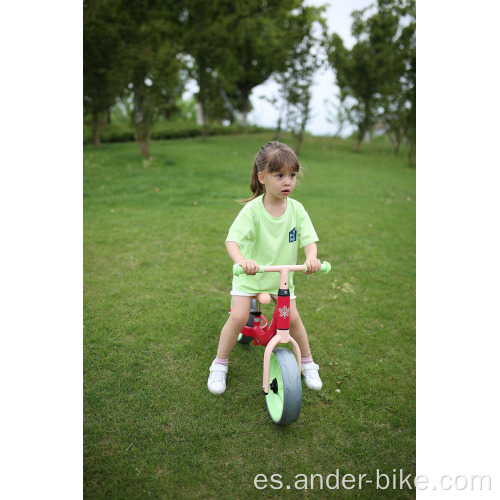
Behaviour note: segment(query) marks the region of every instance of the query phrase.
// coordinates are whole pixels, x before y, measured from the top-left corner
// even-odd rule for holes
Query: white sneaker
[[[305,382],[308,388],[315,390],[320,390],[322,387],[322,382],[320,378],[318,373],[319,365],[312,363],[301,364],[301,370],[303,377],[304,375]]]
[[[226,374],[229,367],[213,362],[210,368],[210,372],[207,384],[208,388],[212,394],[221,394],[225,392],[226,388]]]

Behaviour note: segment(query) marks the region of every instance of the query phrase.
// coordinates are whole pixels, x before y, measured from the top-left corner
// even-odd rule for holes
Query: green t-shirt
[[[243,256],[247,259],[251,259],[262,265],[274,265],[297,264],[298,249],[318,240],[317,236],[311,221],[302,204],[294,199],[288,198],[285,212],[277,218],[270,215],[265,208],[263,202],[263,194],[245,205],[236,218],[229,230],[226,242],[232,241],[237,243]],[[233,289],[241,292],[250,293],[268,292],[276,295],[279,288],[279,273],[259,273],[254,276],[241,275],[233,277]],[[292,296],[294,292],[293,279],[293,271],[289,275],[289,288]]]

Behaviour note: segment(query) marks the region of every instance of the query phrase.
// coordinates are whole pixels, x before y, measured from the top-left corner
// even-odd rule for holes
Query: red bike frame
[[[277,304],[274,311],[272,320],[269,327],[264,317],[260,315],[255,315],[255,323],[258,323],[253,327],[245,326],[241,332],[244,335],[254,338],[254,344],[266,346],[264,357],[263,388],[265,394],[269,394],[269,385],[270,357],[275,346],[279,343],[291,343],[294,351],[300,373],[301,365],[301,358],[300,349],[296,341],[289,335],[290,309],[290,294],[288,286],[288,275],[289,271],[307,271],[306,265],[291,265],[289,266],[263,266],[263,272],[280,272],[280,287],[278,293]],[[261,327],[260,323],[260,316],[264,319],[265,324]]]
[[[254,326],[250,326],[246,325],[241,331],[241,334],[254,339],[254,345],[258,345],[267,346],[269,342],[276,334],[278,329],[283,330],[289,330],[289,324],[290,299],[289,295],[283,296],[278,295],[277,303],[270,324],[260,311],[252,312],[254,316]]]

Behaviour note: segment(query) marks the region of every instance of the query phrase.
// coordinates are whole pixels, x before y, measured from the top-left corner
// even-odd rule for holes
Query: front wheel
[[[270,367],[269,392],[266,396],[266,403],[269,414],[274,423],[281,425],[287,425],[297,420],[301,411],[302,397],[302,389],[301,378],[296,360],[293,352],[285,348],[277,347],[272,352],[270,363]]]

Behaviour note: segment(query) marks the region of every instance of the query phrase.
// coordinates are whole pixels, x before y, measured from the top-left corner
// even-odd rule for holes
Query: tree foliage
[[[179,56],[181,51],[179,43],[181,3],[167,0],[84,0],[84,99],[85,107],[92,116],[95,141],[97,145],[103,117],[120,96],[130,97],[133,103],[131,117],[140,151],[143,156],[149,156],[149,140],[152,127],[160,113],[170,106],[179,95],[182,89],[180,78],[180,70],[183,62]]]
[[[145,157],[149,157],[149,141],[152,128],[160,113],[175,101],[182,89],[180,78],[182,61],[179,56],[180,46],[177,41],[180,35],[180,23],[181,7],[179,3],[171,0],[143,0],[139,2],[132,0],[120,0],[120,39],[122,49],[127,56],[122,66],[124,77],[133,99],[132,123],[141,154]]]
[[[280,86],[280,92],[285,104],[286,114],[286,127],[292,130],[296,143],[294,148],[296,153],[299,154],[308,120],[311,112],[311,89],[316,71],[324,64],[323,50],[326,37],[326,22],[322,16],[324,8],[302,7],[292,21],[292,32],[294,36],[285,64],[285,70],[277,74],[276,79]]]
[[[352,12],[353,21],[351,30],[356,42],[351,49],[346,48],[340,36],[334,33],[330,40],[329,60],[335,71],[341,95],[341,101],[346,102],[347,97],[352,98],[352,103],[347,109],[349,118],[357,127],[357,150],[359,150],[364,137],[378,121],[383,121],[393,133],[398,145],[403,134],[410,134],[411,114],[407,114],[411,106],[411,89],[415,87],[411,82],[411,52],[415,47],[414,39],[415,25],[414,20],[415,4],[413,0],[378,0],[376,11],[368,16],[373,6],[363,10]],[[403,21],[409,18],[410,22],[404,28]],[[406,126],[401,125],[406,120]]]
[[[119,68],[124,56],[120,46],[119,26],[116,22],[117,16],[116,2],[108,0],[85,0],[83,6],[83,65],[84,111],[91,117],[94,145],[100,145],[100,133],[110,108],[114,103],[116,99],[123,91],[124,87]]]
[[[270,2],[263,0],[240,0],[236,2],[229,2],[229,10],[224,18],[224,32],[232,34],[231,40],[227,42],[223,67],[224,73],[228,76],[229,84],[238,98],[238,106],[243,118],[242,125],[247,125],[247,115],[250,109],[250,96],[252,89],[263,83],[275,72],[284,69],[290,45],[296,37],[297,17],[295,9],[300,8],[302,2],[297,0],[281,0]]]
[[[203,117],[205,136],[210,125],[225,120],[247,122],[252,89],[274,76],[281,85],[281,104],[286,114],[283,121],[296,135],[296,149],[300,150],[305,129],[311,113],[311,89],[315,72],[322,66],[324,48],[328,53],[328,60],[335,70],[340,91],[341,115],[357,125],[359,149],[363,138],[377,122],[384,122],[396,147],[405,139],[415,148],[416,56],[415,27],[415,0],[378,0],[376,7],[353,12],[352,32],[357,43],[349,50],[339,36],[333,33],[328,42],[322,8],[303,6],[303,0],[140,0],[83,0],[84,64],[84,112],[92,123],[94,143],[99,144],[100,133],[114,105],[129,111],[141,155],[149,156],[149,140],[153,124],[161,117],[168,120],[178,109],[187,76],[195,78],[199,88],[196,98]]]
[[[193,59],[193,65],[191,69],[191,75],[198,84],[197,100],[202,114],[204,136],[208,135],[209,124],[217,113],[216,109],[221,109],[220,101],[221,97],[218,90],[221,86],[220,79],[224,77],[218,70],[223,55],[224,37],[221,29],[218,8],[218,2],[207,2],[203,0],[185,0],[183,13],[181,17],[183,28],[183,49]]]
[[[206,2],[202,0],[187,0],[186,32],[184,37],[186,51],[196,60],[194,73],[199,87],[198,98],[203,111],[204,122],[207,127],[211,120],[220,117],[221,108],[210,107],[210,102],[215,103],[220,100],[221,89],[231,101],[232,107],[239,111],[242,117],[242,125],[246,125],[252,89],[268,80],[273,73],[285,70],[291,47],[296,46],[296,41],[303,30],[298,21],[300,15],[303,21],[304,16],[301,12],[302,0],[243,0]]]

